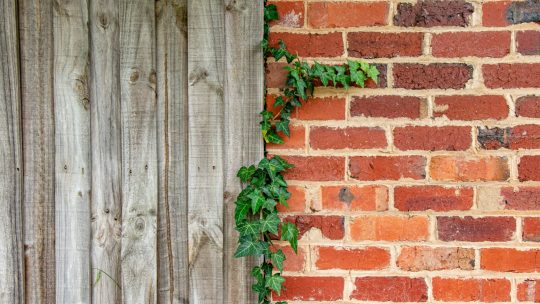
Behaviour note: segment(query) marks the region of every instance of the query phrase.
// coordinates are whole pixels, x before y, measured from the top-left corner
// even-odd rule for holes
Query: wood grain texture
[[[24,195],[23,200],[25,264],[25,303],[55,303],[55,248],[54,153],[55,149],[54,132],[53,66],[53,0],[19,0],[19,19],[21,74],[21,92],[23,137],[24,169]]]
[[[121,0],[120,5],[120,63],[121,107],[122,167],[122,243],[121,247],[122,287],[123,303],[155,303],[157,299],[157,260],[157,229],[158,185],[157,136],[157,118],[155,52],[155,21],[154,0]]]
[[[223,117],[224,37],[224,3],[220,0],[190,0],[188,4],[188,50],[189,118],[188,184],[189,236],[190,292],[190,303],[224,303],[223,283],[223,184],[224,180],[223,155]]]
[[[158,113],[159,180],[158,237],[158,303],[189,303],[189,283],[187,238],[188,232],[187,201],[187,108],[188,104],[187,73],[187,0],[162,0],[156,3],[157,47]]]
[[[120,275],[121,199],[121,162],[120,105],[120,55],[118,50],[119,40],[119,12],[118,1],[95,0],[90,2],[89,14],[90,18],[90,38],[91,54],[90,77],[90,98],[92,100],[91,113],[92,159],[92,247],[91,256],[93,282],[99,276],[103,277],[92,287],[92,303],[121,303],[121,293],[120,288],[117,284],[120,280]]]
[[[83,0],[59,0],[54,3],[54,80],[55,139],[56,145],[55,157],[56,239],[56,303],[90,303],[90,198],[91,176],[90,141],[90,107],[88,89],[88,64],[89,56],[87,23],[88,19],[87,2]]]
[[[235,259],[234,254],[237,246],[238,234],[235,229],[234,213],[235,207],[234,203],[241,190],[241,185],[236,173],[241,166],[254,164],[264,157],[264,149],[260,131],[260,113],[263,109],[264,97],[263,55],[260,43],[263,35],[263,1],[241,0],[226,0],[225,25],[226,48],[225,65],[225,113],[224,117],[225,145],[224,151],[225,155],[225,236],[224,258],[225,284],[225,303],[254,303],[258,300],[251,288],[253,281],[250,276],[251,270],[257,261],[253,259]]]
[[[22,233],[22,218],[21,214],[22,198],[22,160],[20,120],[21,116],[20,107],[17,20],[16,4],[14,0],[1,0],[0,5],[0,24],[2,28],[0,32],[0,211],[0,261],[0,303],[24,303]]]

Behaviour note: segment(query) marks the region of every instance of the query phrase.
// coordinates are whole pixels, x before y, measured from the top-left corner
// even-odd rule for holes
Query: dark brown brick
[[[500,128],[496,127],[492,128],[478,128],[478,134],[477,139],[483,149],[494,150],[502,148],[515,149],[540,149],[540,125],[534,125],[522,125],[505,128]]]
[[[472,77],[473,70],[471,66],[464,64],[453,64],[435,63],[426,65],[422,64],[395,64],[393,70],[395,87],[415,90],[422,89],[460,89],[464,88],[466,84]]]
[[[422,54],[423,33],[388,33],[366,32],[356,32],[354,33],[349,33],[347,37],[348,41],[348,48],[349,56],[363,58],[379,58],[384,57],[386,58],[400,56],[418,56]]]
[[[371,117],[394,118],[401,118],[401,117],[414,119],[426,117],[427,109],[426,101],[420,98],[411,96],[373,96],[369,97],[352,97],[350,113],[354,117],[358,116]]]
[[[508,241],[512,240],[516,227],[515,219],[511,217],[492,217],[474,218],[470,216],[462,217],[455,216],[453,217],[438,217],[437,220],[438,238],[443,241],[467,241],[472,242],[495,241]]]
[[[521,187],[517,188],[511,187],[503,187],[500,192],[500,196],[502,197],[502,202],[499,202],[504,205],[505,209],[512,210],[540,210],[540,187]]]
[[[397,12],[394,18],[394,24],[399,26],[412,27],[456,26],[466,27],[469,23],[470,17],[474,11],[473,5],[464,1],[420,1],[415,4],[407,3],[398,3]]]
[[[343,239],[345,233],[344,226],[344,217],[340,216],[330,216],[308,215],[299,215],[297,216],[289,216],[283,219],[285,222],[289,222],[293,223],[297,226],[299,233],[299,238],[301,238],[305,233],[313,228],[320,230],[324,237],[333,240],[338,240]]]

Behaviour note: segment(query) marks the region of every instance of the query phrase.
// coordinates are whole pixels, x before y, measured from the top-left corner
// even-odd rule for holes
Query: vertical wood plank
[[[224,4],[222,0],[188,0],[188,37],[189,113],[189,146],[188,155],[189,159],[188,186],[190,286],[190,303],[222,303],[224,299],[223,290],[223,181],[223,118],[224,28]]]
[[[120,94],[119,61],[120,57],[118,49],[119,37],[119,11],[118,2],[103,0],[91,0],[89,13],[90,19],[90,41],[91,53],[90,84],[91,88],[90,95],[92,101],[91,112],[92,160],[92,243],[91,258],[93,282],[99,277],[103,277],[92,287],[92,303],[120,303],[121,299],[120,287],[116,285],[120,280],[121,195],[121,149],[120,118]]]
[[[56,181],[55,185],[56,211],[56,272],[57,278],[56,303],[90,303],[90,199],[91,175],[90,150],[90,104],[88,90],[88,34],[87,23],[88,19],[87,2],[83,0],[56,0],[54,4],[54,59],[55,139],[56,144],[55,159]]]
[[[251,288],[253,281],[249,275],[256,261],[252,259],[235,259],[234,255],[237,245],[238,234],[235,229],[234,213],[235,207],[235,200],[241,190],[241,184],[235,174],[241,166],[257,163],[264,155],[264,151],[259,122],[264,103],[263,56],[261,48],[261,42],[263,34],[263,1],[241,0],[226,0],[225,23],[226,51],[225,63],[225,121],[224,125],[225,135],[225,236],[225,284],[226,298],[225,303],[255,303],[257,299]]]
[[[187,89],[187,0],[161,0],[156,2],[157,44],[158,116],[159,177],[158,238],[158,303],[188,303],[189,295],[188,249],[187,184]]]
[[[55,149],[54,134],[53,79],[53,5],[51,0],[19,0],[20,47],[21,65],[21,93],[23,118],[24,188],[23,208],[24,218],[25,278],[25,303],[55,303],[55,248],[54,153]]]
[[[0,33],[0,211],[0,270],[0,303],[24,303],[22,235],[21,208],[22,204],[22,158],[20,124],[20,106],[17,20],[16,4],[14,0],[1,0],[0,5],[0,25],[2,29]]]
[[[158,198],[157,123],[155,54],[155,2],[151,0],[121,0],[120,5],[120,63],[121,107],[122,167],[122,222],[121,269],[123,303],[155,303],[157,298],[157,264],[156,260],[157,248],[157,208]]]

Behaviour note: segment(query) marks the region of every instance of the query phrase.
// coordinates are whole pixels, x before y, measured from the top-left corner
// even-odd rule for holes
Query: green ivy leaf
[[[284,100],[283,96],[278,96],[275,101],[274,106],[274,107],[283,106],[285,104],[285,100]]]
[[[273,4],[269,4],[271,5],[266,5],[264,9],[264,20],[267,22],[275,20],[279,20],[279,15],[277,10],[277,6]]]
[[[272,129],[271,129],[266,132],[263,132],[263,135],[266,142],[268,143],[283,144],[284,142],[282,138]]]
[[[237,174],[237,178],[238,176],[242,182],[248,182],[256,171],[256,167],[254,165],[250,165],[252,166],[246,167],[245,166],[240,169]]]
[[[276,130],[282,132],[288,137],[290,137],[289,119],[286,119],[282,118],[282,119],[276,122]]]
[[[298,230],[295,224],[287,222],[286,222],[282,224],[281,239],[281,240],[288,241],[296,254],[297,252],[298,232]]]
[[[248,197],[251,201],[251,207],[253,214],[257,213],[265,203],[265,199],[260,190],[255,190],[249,194]]]
[[[263,208],[269,211],[273,211],[275,208],[277,204],[276,200],[272,199],[268,199],[265,201],[265,205],[264,203]]]
[[[258,235],[261,231],[261,227],[262,229],[261,223],[258,221],[248,221],[244,220],[238,225],[237,225],[236,229],[240,234],[240,236],[253,235]]]
[[[272,252],[271,259],[273,264],[281,273],[283,270],[283,264],[286,258],[285,255],[281,249],[280,249],[273,253]]]
[[[264,233],[265,232],[269,232],[275,234],[279,233],[278,232],[278,227],[280,223],[280,218],[275,213],[271,213],[261,220],[260,221],[260,231]]]
[[[267,253],[269,244],[265,242],[258,240],[253,239],[253,236],[242,236],[239,240],[239,245],[235,253],[235,258],[243,257],[253,255],[262,255]]]
[[[284,283],[285,279],[279,274],[275,274],[266,278],[266,282],[265,287],[269,288],[273,290],[280,296],[282,284]]]
[[[235,213],[235,220],[237,226],[246,216],[251,208],[249,201],[243,201],[237,200],[236,204]]]

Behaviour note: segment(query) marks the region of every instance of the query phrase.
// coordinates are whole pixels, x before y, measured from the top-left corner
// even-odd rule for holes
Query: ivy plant
[[[235,257],[240,258],[250,256],[261,258],[261,264],[252,269],[251,274],[256,280],[252,288],[258,295],[258,304],[270,304],[272,292],[280,294],[285,280],[282,275],[285,256],[283,251],[274,247],[273,240],[278,239],[288,242],[296,254],[298,243],[298,228],[292,223],[281,221],[277,209],[278,203],[288,208],[287,201],[290,196],[282,173],[293,166],[279,156],[263,158],[258,164],[243,167],[238,171],[237,176],[245,186],[236,199],[235,219],[236,229],[240,235]],[[263,138],[266,143],[283,144],[283,136],[290,136],[290,118],[294,109],[300,107],[313,95],[316,85],[329,86],[341,86],[347,89],[353,84],[363,88],[368,80],[377,81],[379,73],[376,67],[367,63],[349,60],[344,65],[327,65],[316,62],[310,64],[289,51],[283,41],[272,47],[269,42],[270,22],[279,19],[277,6],[264,2],[264,33],[262,44],[265,60],[271,56],[276,61],[284,60],[288,63],[286,83],[281,95],[276,98],[273,111],[265,110],[261,112],[262,120],[260,124]],[[286,304],[286,302],[278,302],[275,304]]]

